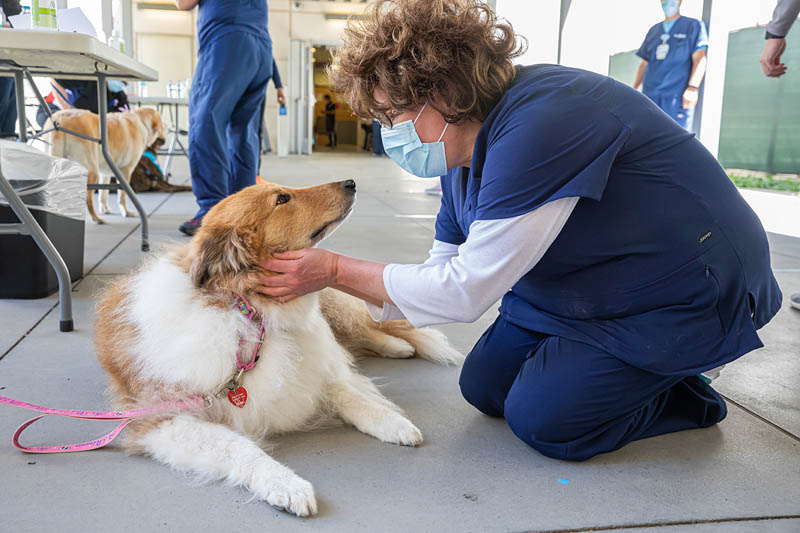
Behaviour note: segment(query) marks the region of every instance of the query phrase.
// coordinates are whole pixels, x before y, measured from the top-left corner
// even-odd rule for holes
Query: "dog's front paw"
[[[126,209],[121,209],[120,212],[121,216],[126,218],[131,217],[137,217],[138,215],[137,211],[133,211]]]
[[[374,432],[375,437],[384,442],[408,446],[419,446],[423,441],[423,437],[421,431],[409,420],[403,416],[397,413],[393,413],[381,420]]]
[[[109,214],[112,212],[111,211],[108,205],[102,203],[98,206],[98,210],[100,214]]]
[[[262,499],[274,507],[290,512],[300,517],[306,517],[317,513],[317,504],[313,487],[311,483],[292,473],[291,477],[280,476],[282,477],[265,479],[254,483],[254,492]]]

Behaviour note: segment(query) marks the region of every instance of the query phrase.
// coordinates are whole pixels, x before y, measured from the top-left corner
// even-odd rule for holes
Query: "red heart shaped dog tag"
[[[244,386],[238,386],[237,388],[229,390],[227,396],[231,404],[239,408],[243,408],[245,406],[247,399],[247,392]]]

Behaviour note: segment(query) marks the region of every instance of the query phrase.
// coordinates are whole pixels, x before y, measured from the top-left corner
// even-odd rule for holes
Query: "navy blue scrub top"
[[[243,31],[265,39],[269,41],[268,24],[268,7],[267,0],[199,0],[199,6],[197,24],[199,49],[201,49],[213,40],[223,35],[236,31]]]
[[[701,21],[680,15],[668,32],[664,28],[664,23],[658,23],[649,30],[637,54],[641,58],[648,62],[644,76],[643,93],[649,96],[665,96],[682,95],[688,84],[692,67],[692,54],[698,50],[707,49],[708,45],[708,38],[705,24]],[[657,59],[657,48],[662,42],[662,35],[670,34],[667,42],[670,50],[664,59]]]
[[[456,167],[442,177],[442,205],[436,221],[436,239],[457,245],[466,241],[472,221],[517,217],[558,198],[577,196],[581,198],[558,237],[535,267],[518,281],[503,298],[500,314],[511,323],[545,334],[557,335],[596,346],[637,367],[662,375],[689,375],[726,363],[762,345],[755,331],[771,319],[781,306],[781,294],[771,269],[768,242],[760,222],[716,160],[693,135],[682,129],[644,95],[607,77],[567,67],[540,65],[519,68],[516,79],[483,123],[476,140],[471,168]]]

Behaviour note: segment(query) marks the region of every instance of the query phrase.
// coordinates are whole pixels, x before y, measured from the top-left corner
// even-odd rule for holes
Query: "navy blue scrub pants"
[[[461,392],[467,401],[487,415],[505,418],[512,431],[522,440],[546,456],[561,459],[581,461],[602,453],[618,449],[631,441],[682,430],[708,427],[724,419],[727,413],[725,402],[716,391],[697,376],[661,376],[638,369],[592,346],[555,336],[547,336],[516,326],[499,317],[494,324],[484,333],[465,360],[460,379]]]
[[[687,109],[683,108],[683,98],[681,93],[677,95],[653,96],[648,95],[648,97],[684,129],[691,132],[693,127],[693,123],[695,108],[693,107]]]
[[[4,77],[0,79],[0,137],[16,137],[17,113],[15,83],[15,78]]]
[[[215,38],[201,49],[190,93],[189,120],[189,157],[193,190],[199,206],[198,216],[202,216],[224,198],[248,186],[255,184],[258,170],[259,146],[257,130],[261,105],[265,97],[266,85],[272,74],[272,54],[270,42],[243,31],[234,31]]]

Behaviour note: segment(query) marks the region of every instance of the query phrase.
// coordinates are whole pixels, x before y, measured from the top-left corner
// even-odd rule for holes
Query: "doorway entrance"
[[[290,124],[292,129],[290,153],[309,154],[314,150],[330,152],[355,153],[368,153],[372,150],[371,137],[371,121],[363,120],[353,114],[351,108],[337,95],[330,90],[327,70],[337,43],[314,43],[310,41],[292,40],[290,52],[290,71],[292,86],[298,89],[292,91]]]

